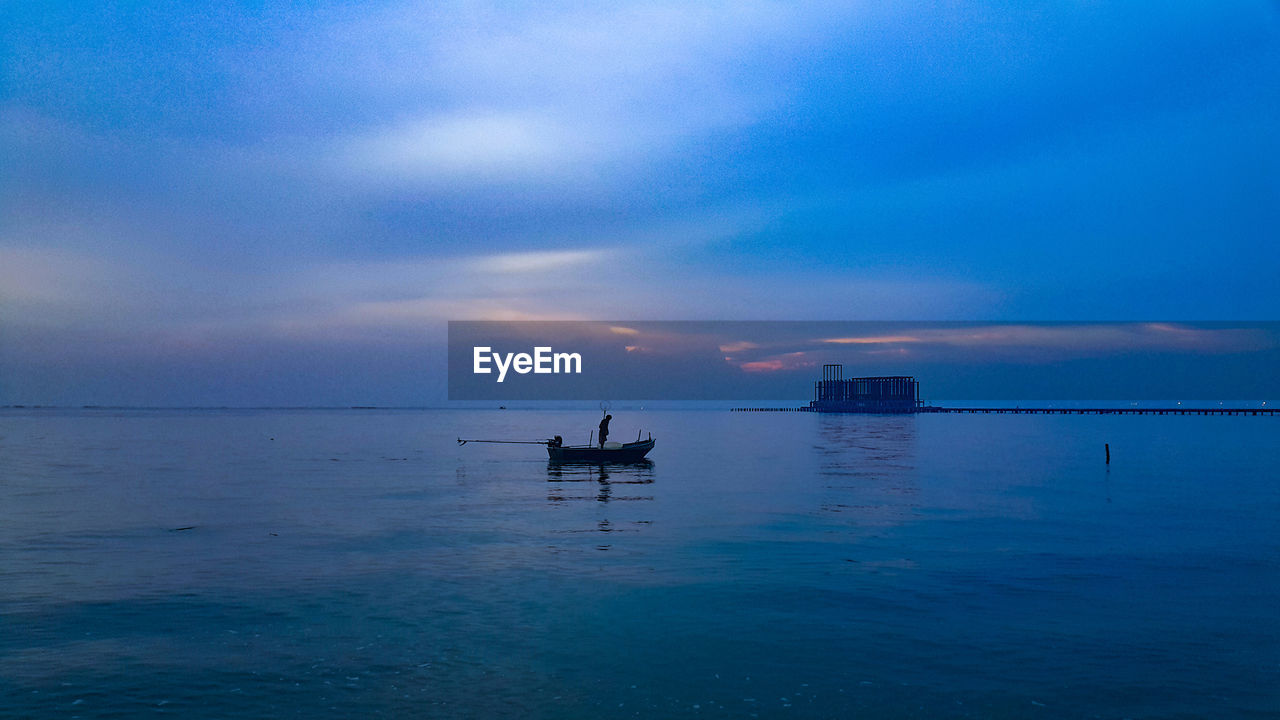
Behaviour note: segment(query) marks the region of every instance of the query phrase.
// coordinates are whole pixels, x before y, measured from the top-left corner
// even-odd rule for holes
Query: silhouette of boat
[[[552,441],[547,442],[547,449],[550,461],[554,463],[590,463],[594,464],[613,463],[636,463],[642,461],[656,443],[651,436],[644,440],[628,443],[606,442],[603,447],[596,445],[564,446]]]
[[[570,446],[564,445],[562,437],[558,436],[548,440],[527,441],[522,440],[470,439],[457,438],[457,442],[460,447],[470,443],[529,444],[543,445],[547,448],[550,463],[589,463],[594,464],[617,463],[637,463],[642,461],[655,444],[651,434],[644,440],[639,440],[639,433],[635,442],[628,443],[608,442],[601,445],[584,445]]]

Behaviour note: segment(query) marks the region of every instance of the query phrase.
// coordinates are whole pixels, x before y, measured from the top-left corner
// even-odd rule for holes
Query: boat
[[[655,441],[651,434],[642,441],[637,433],[637,441],[629,443],[606,442],[601,445],[564,445],[561,435],[547,440],[525,440],[457,439],[458,446],[462,446],[469,443],[530,444],[542,445],[546,447],[550,462],[555,463],[587,463],[594,464],[617,463],[639,463],[645,461],[645,455],[654,448]]]
[[[656,445],[654,440],[650,435],[647,439],[629,443],[606,442],[603,446],[592,445],[567,446],[559,444],[554,440],[546,442],[549,459],[551,463],[590,463],[594,464],[615,463],[637,463],[643,461],[646,454]]]

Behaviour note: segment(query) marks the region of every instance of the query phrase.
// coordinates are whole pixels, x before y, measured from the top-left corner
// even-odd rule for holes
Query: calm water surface
[[[539,446],[455,445],[455,436],[584,439],[598,417],[575,411],[216,411],[0,410],[0,717],[418,717],[1069,718],[1276,717],[1280,710],[1280,484],[1280,419],[1247,417],[831,416],[704,411],[614,412],[614,439],[627,440],[641,428],[659,438],[650,465],[609,468],[550,468]]]

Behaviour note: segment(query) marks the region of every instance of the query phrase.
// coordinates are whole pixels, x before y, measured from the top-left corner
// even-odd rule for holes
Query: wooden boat
[[[547,449],[550,463],[582,463],[586,464],[625,463],[637,463],[643,461],[647,453],[654,448],[655,442],[650,434],[645,440],[639,440],[639,433],[635,442],[627,443],[607,442],[602,445],[591,445],[565,446],[560,435],[548,440],[528,441],[511,440],[467,439],[457,438],[459,447],[471,443],[524,444],[544,445]]]
[[[553,441],[547,441],[547,449],[550,461],[554,463],[589,463],[593,464],[616,463],[636,463],[642,461],[656,443],[650,435],[649,439],[628,443],[606,442],[603,448],[597,445],[565,446],[557,444]]]

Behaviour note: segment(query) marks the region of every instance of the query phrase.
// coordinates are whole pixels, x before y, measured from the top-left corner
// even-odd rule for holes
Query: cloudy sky
[[[1280,309],[1280,135],[1280,6],[1273,2],[918,2],[768,3],[583,3],[380,2],[274,5],[221,3],[0,3],[0,403],[189,404],[422,404],[444,397],[444,324],[449,319],[1055,320],[1275,320]]]

